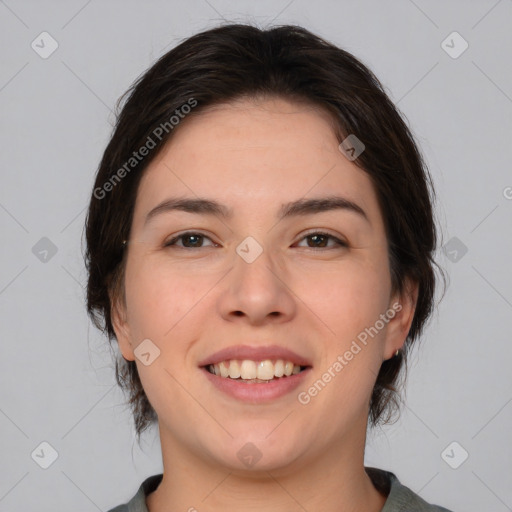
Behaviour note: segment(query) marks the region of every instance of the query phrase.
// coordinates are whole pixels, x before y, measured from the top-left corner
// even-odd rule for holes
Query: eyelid
[[[309,236],[317,234],[318,235],[322,235],[330,238],[336,242],[340,246],[345,247],[349,247],[348,241],[335,235],[324,229],[318,228],[312,229],[307,231],[306,233],[302,233],[300,238],[297,243],[302,241]],[[317,250],[314,248],[308,248],[310,249]]]
[[[183,249],[194,249],[192,248],[177,246],[176,243],[177,241],[187,236],[194,235],[199,235],[211,241],[212,245],[207,247],[209,247],[221,245],[213,240],[212,236],[208,235],[203,232],[199,230],[188,230],[176,233],[169,238],[164,241],[163,246],[164,247],[174,246]]]

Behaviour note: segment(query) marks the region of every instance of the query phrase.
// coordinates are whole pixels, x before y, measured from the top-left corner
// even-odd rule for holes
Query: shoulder
[[[163,478],[163,474],[157,474],[149,477],[142,483],[134,496],[126,503],[109,510],[108,512],[148,512],[146,504],[146,497],[157,488]]]
[[[440,506],[428,503],[410,489],[401,483],[393,473],[375,468],[365,468],[377,489],[382,492],[388,495],[385,505],[381,512],[452,512],[447,509]]]

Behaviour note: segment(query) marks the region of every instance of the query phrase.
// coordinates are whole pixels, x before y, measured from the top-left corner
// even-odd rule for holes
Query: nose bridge
[[[293,296],[285,283],[284,275],[280,275],[280,267],[275,251],[265,248],[254,237],[247,237],[237,246],[233,264],[233,270],[229,274],[229,285],[221,302],[222,316],[245,316],[252,322],[259,322],[270,316],[289,317],[294,311],[294,303]]]
[[[268,296],[277,292],[280,285],[276,275],[275,253],[267,246],[265,247],[253,237],[247,237],[236,247],[236,255],[234,259],[234,267],[233,278],[238,288],[243,289],[244,293],[253,295],[255,299],[259,294],[264,294]]]

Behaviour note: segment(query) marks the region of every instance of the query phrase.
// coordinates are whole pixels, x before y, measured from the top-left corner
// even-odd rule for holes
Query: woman
[[[87,219],[88,310],[96,325],[117,342],[122,356],[116,363],[117,382],[129,392],[138,436],[156,420],[159,425],[164,471],[145,480],[130,502],[111,511],[229,510],[316,511],[442,511],[446,509],[428,504],[402,484],[392,473],[363,466],[366,427],[389,420],[397,404],[396,384],[408,350],[421,333],[434,305],[436,232],[431,179],[413,137],[373,74],[350,54],[299,27],[287,26],[264,30],[245,25],[229,25],[194,35],[166,54],[133,85],[98,170]]]

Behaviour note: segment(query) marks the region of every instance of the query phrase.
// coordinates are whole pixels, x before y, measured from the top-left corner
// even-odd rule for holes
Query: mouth
[[[284,399],[300,386],[305,384],[311,371],[311,366],[293,364],[291,361],[266,359],[262,360],[236,360],[232,359],[200,366],[200,368],[207,381],[224,395],[233,398],[238,401],[253,405],[271,403],[276,400]]]
[[[270,403],[279,399],[283,399],[307,381],[312,368],[312,361],[287,348],[277,345],[261,345],[255,346],[243,345],[225,347],[199,362],[199,367],[210,384],[224,395],[248,404],[261,404]]]
[[[265,359],[261,360],[241,359],[222,360],[218,363],[205,365],[201,367],[211,374],[224,379],[253,384],[269,383],[273,381],[282,380],[298,374],[312,367],[311,366],[296,364],[292,361],[284,359]]]

